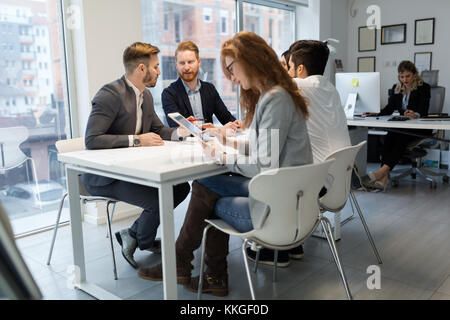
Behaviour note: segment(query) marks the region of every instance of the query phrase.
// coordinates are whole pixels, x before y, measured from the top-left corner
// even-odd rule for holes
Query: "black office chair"
[[[423,158],[428,154],[427,149],[433,148],[440,145],[440,141],[435,138],[443,139],[445,135],[444,130],[437,130],[432,136],[425,138],[416,140],[409,144],[405,153],[403,156],[411,160],[411,168],[404,170],[396,170],[391,173],[399,173],[399,175],[392,177],[392,186],[399,186],[399,180],[410,175],[415,180],[418,174],[421,177],[430,182],[430,188],[437,188],[437,177],[442,177],[443,183],[448,183],[449,177],[444,173],[438,173],[422,167],[423,163]],[[430,101],[429,113],[442,113],[445,97],[445,88],[443,87],[437,86],[438,70],[432,70],[430,71],[423,71],[421,75],[422,79],[432,87],[430,92],[431,96]]]

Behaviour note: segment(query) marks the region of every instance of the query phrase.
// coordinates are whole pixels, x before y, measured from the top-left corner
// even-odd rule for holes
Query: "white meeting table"
[[[95,150],[87,150],[58,154],[58,160],[65,163],[67,176],[74,263],[78,272],[75,287],[99,299],[121,299],[111,293],[88,281],[86,277],[86,271],[82,229],[82,220],[78,178],[81,173],[89,173],[157,188],[159,193],[161,235],[164,299],[177,299],[177,287],[173,201],[173,185],[205,177],[224,173],[228,171],[226,167],[215,164],[202,158],[201,146],[192,142],[175,142],[165,141],[165,146],[155,147],[123,148]]]
[[[369,128],[401,129],[420,129],[443,130],[450,130],[450,119],[446,120],[428,119],[413,119],[405,121],[389,121],[387,120],[393,116],[381,116],[377,117],[371,117],[347,119],[347,125],[360,128],[357,132],[353,134],[352,144],[356,144],[367,139]],[[362,149],[357,156],[356,160],[358,167],[362,168],[362,172],[366,174],[367,150],[367,145],[362,148]],[[351,134],[352,139],[352,131]]]

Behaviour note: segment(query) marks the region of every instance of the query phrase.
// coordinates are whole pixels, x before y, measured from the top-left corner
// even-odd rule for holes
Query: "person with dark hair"
[[[290,55],[290,53],[288,49],[287,51],[286,51],[282,53],[280,62],[283,68],[287,71],[288,71],[288,63]]]
[[[231,173],[197,180],[192,185],[192,194],[185,220],[176,243],[177,282],[184,284],[188,290],[197,292],[199,277],[191,278],[193,252],[200,246],[206,219],[218,216],[240,232],[246,232],[262,226],[269,211],[267,205],[255,200],[250,201],[248,186],[252,177],[270,168],[297,166],[312,163],[313,159],[306,124],[308,113],[306,102],[293,81],[282,67],[274,50],[259,36],[254,33],[244,31],[238,33],[222,45],[221,56],[222,69],[227,78],[241,87],[240,103],[245,115],[245,125],[250,128],[247,148],[237,148],[237,140],[231,140],[219,130],[215,131],[222,144],[241,150],[245,149],[248,153],[234,156],[225,154],[213,144],[204,146],[208,157],[215,159],[217,163],[226,164]],[[205,261],[207,267],[204,277],[203,292],[219,296],[228,295],[228,282],[227,261],[229,236],[216,229],[211,229],[208,234]],[[152,268],[141,268],[138,275],[146,280],[162,281],[162,266],[160,264]],[[278,152],[272,149],[278,144]]]
[[[314,163],[319,163],[324,161],[329,155],[337,150],[351,145],[346,119],[345,113],[341,105],[339,95],[336,89],[323,75],[328,60],[329,50],[324,42],[308,40],[297,43],[301,48],[289,53],[289,68],[288,72],[304,96],[309,102],[308,110],[309,114],[307,121],[307,127],[312,149]],[[303,256],[303,248],[301,245],[297,247],[286,251],[279,251],[277,258],[277,265],[281,267],[285,267],[289,265],[291,259],[300,260]],[[274,265],[274,250],[264,248],[260,250],[259,262],[263,264]],[[256,254],[251,248],[247,248],[247,254],[251,260],[255,260]],[[325,185],[319,196],[323,196],[331,185],[331,181]]]
[[[329,55],[330,52],[328,47],[325,42],[314,40],[299,40],[295,42],[289,47],[289,56],[287,62],[289,62],[290,55],[294,52],[303,48],[307,48],[312,49],[317,53],[318,64],[323,65],[325,71],[325,69]],[[288,71],[290,67],[288,65]]]
[[[394,84],[391,91],[392,93],[389,97],[388,104],[376,115],[380,116],[387,115],[391,115],[394,111],[398,111],[402,115],[415,119],[420,117],[427,116],[430,102],[430,86],[422,80],[413,62],[409,61],[402,61],[398,67],[398,82]],[[388,187],[390,181],[389,176],[390,171],[397,165],[406,149],[407,145],[413,141],[419,139],[413,134],[425,135],[431,133],[430,130],[408,129],[400,129],[404,133],[392,132],[388,132],[383,146],[381,167],[377,170],[369,173],[362,178],[363,185],[369,188],[374,188],[384,190]]]
[[[318,50],[313,47],[305,47],[290,53],[289,68],[288,72],[291,77],[304,79],[310,76],[323,76],[328,58],[328,51]]]
[[[180,137],[190,135],[187,130],[179,128],[169,128],[164,126],[155,112],[153,98],[147,87],[154,87],[160,73],[158,55],[160,49],[147,43],[137,42],[126,48],[123,54],[123,62],[125,69],[125,75],[111,83],[104,85],[97,93],[92,101],[92,108],[86,128],[85,141],[86,149],[101,149],[164,145],[163,140],[179,140]],[[141,250],[149,250],[153,252],[160,252],[160,240],[155,240],[156,232],[160,222],[159,213],[158,189],[128,182],[91,174],[83,174],[81,179],[90,195],[110,197],[145,209],[131,227],[120,231],[115,234],[117,240],[122,248],[122,254],[128,263],[136,269],[138,266],[133,256],[137,246]],[[189,195],[190,187],[188,183],[183,183],[173,187],[174,201],[174,208]]]

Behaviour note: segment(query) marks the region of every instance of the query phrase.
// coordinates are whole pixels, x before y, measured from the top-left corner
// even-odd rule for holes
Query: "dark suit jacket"
[[[178,112],[186,118],[194,115],[191,107],[190,102],[181,78],[174,82],[162,92],[162,104],[168,123],[170,127],[179,127],[176,123],[167,116],[169,113]],[[227,109],[219,95],[213,84],[199,80],[201,83],[200,93],[201,97],[202,106],[204,121],[211,123],[213,122],[212,116],[214,114],[223,125],[231,121],[236,120]]]
[[[134,90],[125,82],[125,75],[123,77],[102,87],[97,93],[92,101],[92,109],[88,120],[85,137],[86,149],[104,149],[125,147],[129,147],[129,135],[134,135],[136,127],[136,96]],[[152,95],[146,89],[143,94],[142,115],[142,133],[153,132],[159,135],[165,140],[171,140],[173,132],[177,129],[165,127],[155,112]],[[114,182],[114,179],[88,174],[83,174],[82,179],[83,183],[95,186],[103,186]]]
[[[412,110],[418,113],[423,117],[428,115],[428,111],[430,102],[430,87],[427,83],[423,83],[423,85],[419,86],[415,91],[411,91],[408,105],[408,109]],[[389,97],[388,104],[378,115],[390,115],[396,110],[402,115],[405,113],[402,109],[402,105],[403,93],[394,94],[396,85],[392,86],[392,93]]]

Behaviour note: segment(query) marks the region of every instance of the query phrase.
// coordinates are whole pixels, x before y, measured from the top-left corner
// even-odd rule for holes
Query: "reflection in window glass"
[[[150,89],[155,102],[155,109],[161,120],[166,121],[161,104],[161,94],[163,89],[179,78],[175,66],[174,55],[178,42],[188,40],[195,42],[200,49],[201,68],[198,75],[201,80],[213,83],[221,96],[225,104],[233,115],[237,118],[237,94],[232,85],[222,74],[220,62],[220,52],[221,44],[232,36],[228,31],[233,29],[231,24],[236,19],[228,19],[229,15],[235,17],[235,0],[227,0],[213,2],[208,0],[179,1],[161,0],[148,1],[142,0],[143,24],[143,40],[159,47],[161,51],[159,56],[162,75],[159,79],[155,88]],[[164,27],[164,21],[167,16],[175,18],[174,29],[169,28],[168,32]]]
[[[268,43],[275,51],[280,56],[295,40],[295,11],[273,8],[261,5],[253,4],[243,2],[243,29],[249,31],[256,33],[265,39]]]
[[[25,0],[18,1],[0,0],[0,30],[9,30],[1,35],[2,41],[8,44],[9,50],[0,50],[0,201],[10,217],[16,234],[30,231],[54,224],[55,219],[46,219],[50,215],[55,216],[62,193],[66,189],[64,171],[56,159],[55,141],[68,137],[70,131],[67,106],[64,67],[65,62],[62,45],[59,0],[43,0],[39,1]]]

